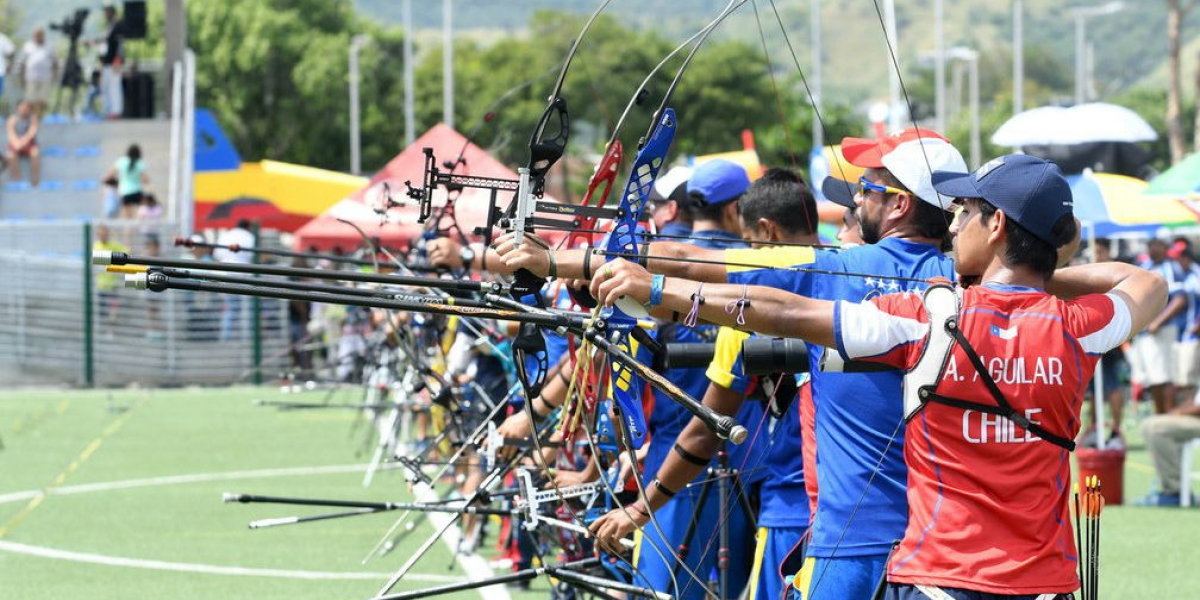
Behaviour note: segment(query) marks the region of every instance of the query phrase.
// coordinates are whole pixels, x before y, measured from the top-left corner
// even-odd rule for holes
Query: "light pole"
[[[350,140],[350,170],[353,175],[361,175],[360,103],[359,94],[359,52],[369,43],[370,38],[364,34],[359,34],[352,37],[349,49]]]
[[[812,135],[814,151],[820,150],[824,145],[823,130],[820,120],[822,89],[822,37],[821,0],[810,0],[810,31],[812,50],[812,61],[810,82],[812,86],[814,111],[812,127],[813,131]]]
[[[454,128],[454,83],[453,32],[452,21],[453,13],[452,0],[443,0],[443,41],[444,45],[443,58],[443,76],[444,80],[443,91],[443,120],[447,126]]]
[[[894,133],[899,131],[903,122],[909,117],[906,104],[901,105],[901,94],[902,88],[897,65],[901,64],[898,55],[897,33],[895,13],[895,0],[884,0],[883,10],[885,23],[884,27],[888,48],[889,100],[888,133]],[[902,109],[904,114],[902,119]]]
[[[946,126],[945,69],[945,60],[943,0],[934,0],[935,53],[935,129],[940,133],[944,133]]]
[[[402,13],[404,32],[403,55],[403,75],[405,91],[404,100],[405,146],[411,146],[415,139],[415,100],[413,54],[413,37],[415,30],[413,24],[411,0],[403,0],[402,7]]]
[[[1120,0],[1114,0],[1103,5],[1071,8],[1070,10],[1075,19],[1075,98],[1076,104],[1082,104],[1088,101],[1088,91],[1089,75],[1087,65],[1086,22],[1089,17],[1113,14],[1124,9],[1126,5]]]
[[[946,59],[957,60],[968,63],[969,69],[969,95],[970,117],[970,168],[979,167],[981,161],[980,117],[979,110],[979,79],[978,66],[979,52],[965,47],[953,47],[946,52]]]
[[[1024,13],[1023,0],[1015,0],[1013,6],[1013,115],[1018,114],[1024,110],[1024,88],[1023,17]]]

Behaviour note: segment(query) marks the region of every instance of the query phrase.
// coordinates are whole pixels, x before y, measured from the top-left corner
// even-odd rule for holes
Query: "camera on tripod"
[[[85,8],[81,8],[75,10],[74,14],[63,19],[62,23],[52,23],[48,26],[53,30],[58,31],[67,36],[73,40],[77,39],[83,34],[83,27],[89,14],[89,9]]]

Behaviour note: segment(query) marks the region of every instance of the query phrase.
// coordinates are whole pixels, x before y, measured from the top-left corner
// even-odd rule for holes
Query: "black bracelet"
[[[676,443],[674,446],[674,451],[683,459],[688,462],[698,466],[708,466],[712,459],[710,458],[703,458],[691,453],[683,448],[680,444]]]
[[[557,374],[557,376],[563,383],[565,386],[569,387],[571,382],[569,377],[566,374],[565,369],[560,369]]]
[[[658,491],[669,498],[674,498],[678,492],[671,490],[664,485],[657,477],[653,482]]]
[[[540,415],[536,409],[535,402],[541,396],[536,396],[529,400],[528,411],[531,417],[531,421],[534,425],[538,425],[545,421],[549,414],[545,415]]]
[[[590,281],[592,276],[592,271],[590,263],[592,245],[588,244],[584,246],[584,258],[582,270],[583,274],[582,280]]]

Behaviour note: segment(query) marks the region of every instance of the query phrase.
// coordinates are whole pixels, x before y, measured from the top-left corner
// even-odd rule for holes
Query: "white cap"
[[[654,191],[660,196],[665,199],[670,197],[672,193],[681,185],[685,184],[692,174],[692,169],[684,166],[678,166],[672,168],[668,171],[657,178],[654,183]]]

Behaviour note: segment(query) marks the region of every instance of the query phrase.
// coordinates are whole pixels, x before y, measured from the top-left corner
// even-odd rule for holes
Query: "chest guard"
[[[905,421],[910,420],[929,402],[1005,417],[1021,428],[1055,445],[1070,451],[1075,449],[1074,440],[1050,432],[1012,407],[1000,390],[978,355],[960,329],[961,307],[960,290],[946,285],[933,285],[926,290],[922,299],[930,324],[928,340],[915,366],[905,374],[903,382],[903,405]],[[987,404],[945,396],[936,391],[956,343],[961,348],[996,404]],[[821,366],[823,371],[846,372],[859,372],[873,370],[859,367],[857,363],[842,361],[839,353],[826,351]]]

